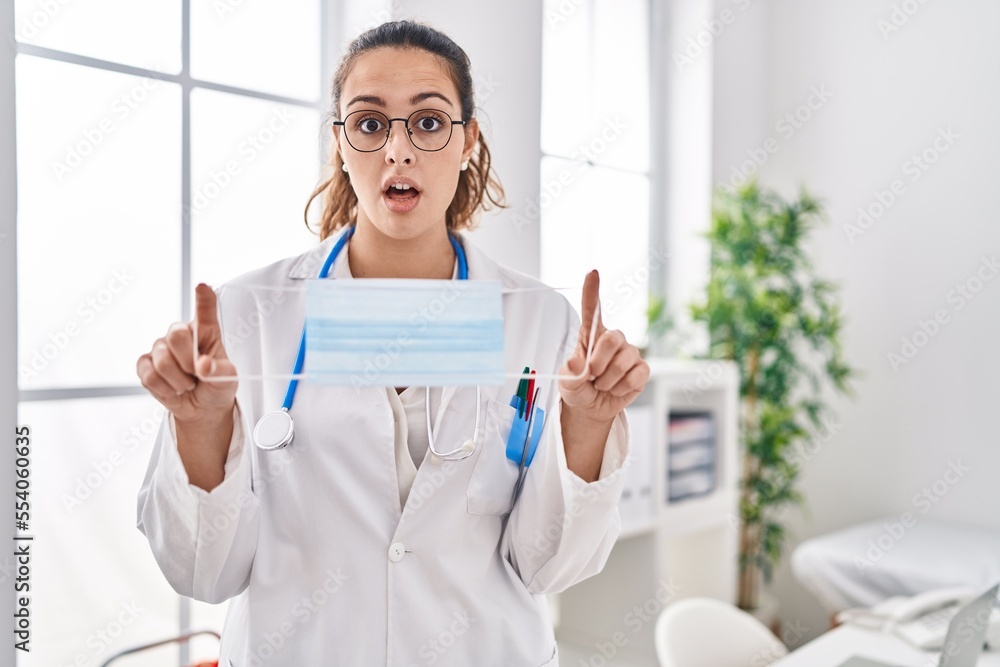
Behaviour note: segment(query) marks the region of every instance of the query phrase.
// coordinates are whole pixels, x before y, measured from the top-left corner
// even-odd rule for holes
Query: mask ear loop
[[[578,381],[585,378],[592,382],[595,377],[589,374],[590,365],[596,340],[597,324],[600,320],[601,312],[601,304],[599,298],[591,324],[583,371],[577,375],[561,375],[510,373],[504,377],[523,379],[563,379],[571,381]],[[277,376],[264,374],[260,375],[234,375],[203,377],[197,372],[198,350],[198,340],[197,317],[192,320],[192,327],[194,344],[192,349],[194,374],[199,381],[214,382],[226,382],[230,381],[280,379],[299,380],[308,378],[308,374],[303,372]],[[572,288],[524,288],[509,291],[546,291]],[[250,286],[265,288],[266,286]]]
[[[554,375],[544,374],[534,374],[514,373],[504,374],[507,378],[530,379],[555,379],[566,380],[575,382],[586,378],[589,382],[597,378],[589,373],[596,339],[597,325],[600,320],[601,310],[600,300],[598,298],[597,307],[593,316],[589,334],[583,370],[577,375],[572,375],[558,374]]]
[[[600,300],[598,297],[597,305],[592,321],[588,344],[585,357],[584,367],[580,374],[574,377],[566,378],[573,381],[577,381],[586,377],[588,381],[593,381],[596,377],[590,374],[590,365],[596,340],[597,325],[600,320],[601,312],[601,307]]]
[[[192,333],[193,337],[192,358],[193,375],[200,382],[229,382],[245,380],[252,380],[259,381],[276,379],[301,380],[308,377],[306,373],[295,373],[277,376],[267,374],[251,375],[217,375],[209,377],[203,376],[198,372],[199,347],[198,324],[197,315],[192,320]],[[254,285],[248,287],[264,289],[269,287],[265,285]],[[294,289],[273,287],[271,288],[285,291],[298,291]]]
[[[193,338],[192,343],[192,367],[194,371],[193,374],[198,381],[212,380],[215,378],[203,378],[198,371],[199,346],[198,323],[197,314],[192,319],[192,334]]]

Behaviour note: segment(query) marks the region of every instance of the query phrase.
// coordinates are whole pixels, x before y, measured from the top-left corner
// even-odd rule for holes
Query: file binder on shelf
[[[676,410],[668,414],[667,463],[667,503],[674,503],[690,498],[712,493],[716,485],[716,469],[717,457],[716,434],[712,413],[707,411],[684,411]]]
[[[653,520],[655,511],[652,472],[654,465],[652,454],[656,439],[654,413],[651,405],[633,405],[626,408],[631,432],[631,456],[625,474],[625,479],[619,509],[624,531],[644,526]]]

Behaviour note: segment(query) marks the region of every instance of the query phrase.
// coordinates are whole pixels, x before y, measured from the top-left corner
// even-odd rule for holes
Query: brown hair
[[[334,75],[332,85],[332,108],[326,120],[333,120],[337,118],[344,82],[360,55],[378,48],[422,49],[442,59],[458,92],[463,120],[474,118],[474,92],[468,55],[456,43],[443,33],[427,25],[408,20],[384,23],[363,33],[351,42]],[[494,207],[506,208],[504,191],[491,166],[491,157],[485,138],[481,133],[466,170],[461,171],[455,195],[446,212],[446,224],[449,231],[475,227],[479,210],[488,210]],[[343,227],[356,223],[358,201],[348,174],[341,170],[343,163],[335,142],[331,142],[328,165],[331,175],[314,190],[305,207],[306,226],[310,228],[308,218],[309,207],[317,196],[325,193],[325,203],[320,221],[319,237],[322,241]]]

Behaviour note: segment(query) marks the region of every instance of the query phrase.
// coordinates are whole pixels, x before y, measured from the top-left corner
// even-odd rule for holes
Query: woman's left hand
[[[650,374],[650,369],[635,346],[629,343],[620,330],[606,330],[598,312],[600,279],[597,271],[593,270],[585,278],[582,300],[582,320],[575,352],[559,372],[562,377],[558,382],[563,405],[577,417],[596,424],[609,423],[643,391]],[[587,369],[586,359],[591,330],[595,317],[597,325],[592,355]],[[572,379],[582,375],[581,379]]]

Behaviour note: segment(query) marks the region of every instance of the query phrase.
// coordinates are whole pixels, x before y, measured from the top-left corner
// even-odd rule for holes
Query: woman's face
[[[473,120],[465,126],[455,125],[449,143],[441,150],[430,152],[416,148],[407,135],[403,121],[393,121],[388,143],[375,152],[359,152],[348,143],[344,127],[334,126],[335,136],[358,200],[358,224],[370,223],[381,233],[398,240],[412,239],[445,228],[445,214],[455,195],[462,162],[470,157],[478,137],[478,125]],[[345,120],[348,114],[360,110],[376,110],[390,118],[405,118],[419,109],[436,109],[445,113],[443,132],[448,133],[449,118],[461,121],[460,101],[454,85],[443,64],[436,56],[419,49],[380,48],[359,57],[343,86],[338,119]],[[384,127],[361,113],[347,121],[353,126],[357,119],[365,119],[360,130],[384,135]],[[409,178],[410,191],[390,195],[386,185],[397,177]],[[428,129],[440,126],[432,120],[424,120]]]

